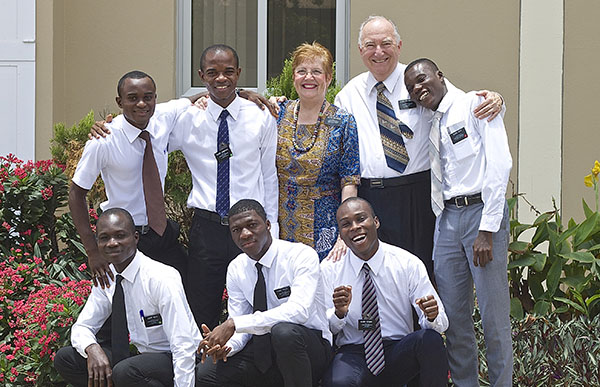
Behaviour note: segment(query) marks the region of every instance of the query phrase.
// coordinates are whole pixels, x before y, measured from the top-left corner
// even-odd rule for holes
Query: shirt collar
[[[116,271],[115,270],[115,274],[120,274],[124,279],[131,283],[133,283],[136,276],[139,271],[140,267],[141,259],[139,256],[140,252],[136,250],[136,253],[133,259],[130,263],[125,269],[122,273],[116,273]]]
[[[458,94],[457,89],[453,88],[447,88],[447,92],[446,93],[440,102],[440,103],[437,110],[438,111],[442,113],[446,113],[452,105],[454,101],[457,97],[459,93]]]
[[[241,99],[236,95],[233,101],[225,108],[234,121],[236,121],[238,117],[241,106]],[[207,111],[209,115],[213,120],[215,122],[217,122],[221,113],[224,108],[217,104],[209,98],[207,106]]]
[[[121,126],[129,142],[132,143],[138,138],[141,131],[140,129],[132,125],[125,119],[124,115],[121,114],[122,118],[122,122]],[[152,141],[155,137],[155,131],[153,123],[152,117],[151,117],[146,128],[144,130],[148,131],[150,135]]]
[[[383,249],[382,243],[383,242],[379,241],[379,247],[375,254],[367,261],[365,261],[358,257],[349,249],[349,261],[353,271],[356,277],[358,277],[365,263],[368,263],[371,271],[376,277],[382,266],[384,254]]]
[[[259,261],[258,261],[263,267],[271,268],[272,267],[274,262],[277,255],[278,245],[277,247],[276,239],[273,239],[271,245],[265,254],[261,257]],[[248,256],[246,255],[247,258],[251,261],[253,265],[255,265],[257,261],[256,261]]]
[[[398,62],[394,70],[383,82],[387,90],[391,93],[393,93],[395,88],[398,84],[399,77],[403,74],[402,66]],[[375,85],[379,82],[375,78],[371,72],[368,72],[367,81],[367,89],[369,93],[374,92],[376,93]]]

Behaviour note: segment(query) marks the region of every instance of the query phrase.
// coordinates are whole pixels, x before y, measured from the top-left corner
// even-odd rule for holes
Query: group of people
[[[393,21],[381,16],[370,16],[360,26],[358,49],[368,71],[352,79],[331,104],[324,98],[334,70],[331,53],[318,43],[302,44],[292,53],[293,81],[299,100],[280,101],[276,109],[258,94],[236,89],[241,70],[235,49],[221,44],[208,47],[201,55],[199,73],[209,93],[203,109],[193,105],[201,95],[156,104],[156,86],[151,76],[136,70],[123,75],[117,86],[117,103],[124,113],[97,128],[102,137],[87,142],[73,179],[69,197],[71,213],[86,250],[94,284],[92,292],[72,330],[72,347],[62,348],[55,357],[55,368],[73,385],[162,386],[222,385],[233,386],[333,386],[404,385],[414,380],[425,386],[445,386],[449,370],[456,386],[478,386],[478,358],[472,318],[475,285],[483,323],[491,385],[512,386],[512,355],[506,268],[508,225],[505,191],[512,162],[502,119],[503,101],[497,92],[465,93],[451,85],[431,59],[418,59],[407,66],[398,62],[402,42]],[[169,151],[182,150],[194,182],[186,204],[194,210],[187,252],[178,242],[179,226],[165,216],[163,189]],[[94,233],[88,221],[86,194],[100,173],[108,195]],[[221,299],[226,284],[229,319],[219,324]]]

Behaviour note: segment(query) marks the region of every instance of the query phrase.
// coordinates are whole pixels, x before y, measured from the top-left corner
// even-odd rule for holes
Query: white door
[[[0,156],[12,153],[25,160],[33,160],[35,156],[35,0],[0,0]]]

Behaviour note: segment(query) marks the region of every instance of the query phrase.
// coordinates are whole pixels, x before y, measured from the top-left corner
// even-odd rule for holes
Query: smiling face
[[[379,220],[373,213],[367,202],[361,199],[354,199],[343,203],[339,208],[337,212],[337,218],[340,235],[345,244],[349,247],[356,256],[363,260],[367,261],[377,252],[379,245],[377,230],[379,227]]]
[[[270,232],[270,224],[269,220],[265,220],[257,214],[255,210],[247,210],[229,217],[229,226],[232,238],[235,244],[245,253],[251,258],[257,261],[266,253],[272,242],[272,238]]]
[[[331,75],[328,75],[324,68],[323,61],[317,58],[313,59],[308,59],[303,61],[294,68],[294,86],[301,100],[302,99],[315,98],[324,100],[329,84],[331,81]]]
[[[359,46],[359,51],[364,64],[378,81],[383,81],[393,72],[398,62],[402,41],[396,41],[396,39],[393,25],[387,20],[376,18],[364,25],[362,32],[362,40]]]
[[[139,237],[130,221],[124,215],[117,213],[112,213],[100,218],[97,223],[97,242],[100,253],[111,263],[115,266],[117,272],[121,273],[129,264],[135,255]]]
[[[199,73],[200,76],[206,86],[212,100],[223,108],[227,107],[234,99],[238,80],[241,70],[232,52],[228,50],[217,49],[207,53]]]
[[[405,84],[412,100],[426,108],[432,110],[436,111],[447,90],[442,72],[436,69],[429,62],[420,62],[406,70],[404,77]]]
[[[150,78],[146,77],[140,79],[130,78],[125,79],[119,93],[120,94],[116,99],[118,106],[122,109],[124,117],[132,125],[140,129],[145,129],[150,119],[154,112],[156,103],[156,89],[154,84]]]

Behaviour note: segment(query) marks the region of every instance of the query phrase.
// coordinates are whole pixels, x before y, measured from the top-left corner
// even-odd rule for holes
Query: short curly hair
[[[303,61],[321,59],[325,73],[329,77],[333,77],[333,56],[329,50],[318,42],[314,41],[312,44],[304,43],[298,46],[294,51],[292,55],[292,70],[294,71]]]

